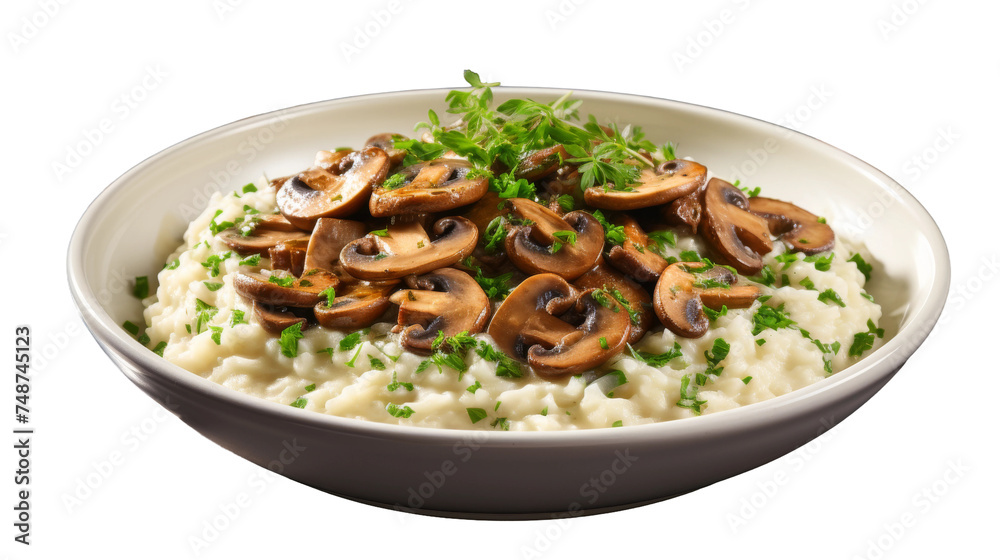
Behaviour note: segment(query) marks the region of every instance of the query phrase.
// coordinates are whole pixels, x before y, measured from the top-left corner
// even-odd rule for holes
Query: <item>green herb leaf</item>
[[[406,405],[400,407],[392,403],[388,403],[386,407],[387,412],[394,417],[399,418],[408,418],[416,412],[412,408]]]
[[[147,276],[140,276],[135,278],[132,295],[138,299],[143,299],[149,296],[149,282]]]
[[[846,305],[838,294],[831,288],[826,290],[822,292],[818,295],[818,300],[826,302],[835,304],[841,307],[846,307]]]
[[[475,424],[487,417],[487,413],[484,409],[480,408],[466,408],[467,412],[472,423]]]
[[[282,354],[287,357],[292,358],[298,356],[298,340],[304,336],[301,331],[302,325],[300,321],[282,330],[280,335],[279,342]]]

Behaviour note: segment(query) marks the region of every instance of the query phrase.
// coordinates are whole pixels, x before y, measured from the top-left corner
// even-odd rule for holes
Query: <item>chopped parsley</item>
[[[211,338],[217,345],[221,345],[221,337],[223,328],[219,326],[211,326],[207,327],[210,329],[212,333]]]
[[[491,427],[497,428],[498,427],[505,431],[509,431],[510,427],[509,420],[505,417],[498,417],[491,423]]]
[[[500,199],[521,198],[529,199],[533,201],[536,200],[536,190],[533,184],[522,178],[518,179],[514,177],[513,173],[504,173],[499,176],[490,179],[489,186],[490,190],[497,193]]]
[[[806,277],[799,281],[800,285],[809,290],[815,290],[815,284],[807,277]]]
[[[306,393],[314,391],[317,388],[315,383],[312,383],[303,388]]]
[[[482,236],[482,239],[485,251],[490,254],[494,254],[500,250],[507,235],[506,222],[506,218],[498,216],[489,222]]]
[[[217,277],[220,273],[220,264],[230,257],[233,252],[228,251],[221,255],[211,255],[205,260],[207,261],[201,263],[202,266],[208,269],[211,277]]]
[[[309,400],[303,397],[299,397],[289,405],[296,408],[304,409]]]
[[[552,234],[555,239],[551,247],[550,252],[555,253],[559,251],[564,244],[575,244],[577,240],[577,232],[570,230],[560,230],[558,231],[554,231]]]
[[[472,423],[475,424],[487,417],[487,412],[482,408],[466,408],[467,412]]]
[[[399,418],[408,418],[416,412],[412,408],[406,405],[400,407],[393,403],[388,403],[386,407],[387,412],[394,417]]]
[[[599,339],[599,343],[601,347],[601,348],[606,350],[610,348],[609,347],[606,337],[600,337]]]
[[[523,376],[520,363],[509,356],[505,353],[496,349],[492,346],[484,341],[480,341],[475,351],[482,358],[496,363],[496,376],[508,378],[519,378]]]
[[[854,334],[854,340],[848,352],[850,356],[861,356],[866,351],[872,348],[876,337],[880,338],[884,338],[884,329],[876,327],[875,323],[870,318],[867,324],[868,328],[868,332],[862,332]]]
[[[282,287],[289,287],[293,285],[296,279],[290,276],[288,277],[281,277],[271,274],[267,281]]]
[[[827,303],[832,303],[837,305],[841,307],[846,307],[846,305],[839,295],[832,288],[821,292],[818,296],[819,301],[823,301]]]
[[[848,260],[848,262],[854,262],[857,268],[865,277],[866,281],[870,281],[873,268],[871,264],[867,263],[863,257],[859,254],[855,252]]]
[[[134,297],[141,300],[149,296],[149,282],[147,276],[140,276],[135,278],[132,292]]]
[[[214,214],[212,219],[210,223],[210,230],[213,236],[218,235],[222,231],[229,228],[233,227],[235,224],[231,221],[216,222],[216,220],[219,216],[223,214],[223,210],[219,209]]]
[[[563,212],[569,212],[573,210],[575,206],[575,201],[572,195],[564,194],[560,195],[556,198],[557,203]]]
[[[237,309],[233,309],[232,312],[230,322],[230,326],[234,327],[239,324],[249,323],[245,319],[245,315],[244,311]]]
[[[360,342],[361,336],[368,334],[369,330],[368,328],[356,331],[345,336],[339,343],[339,349],[343,351],[348,351],[354,349]]]
[[[297,322],[282,330],[279,340],[279,344],[283,355],[290,358],[295,358],[298,354],[298,342],[303,336],[301,330],[302,326],[302,322]]]
[[[835,255],[831,252],[825,256],[815,255],[806,256],[803,260],[814,264],[815,268],[819,271],[829,271]]]
[[[218,290],[223,287],[223,283],[220,283],[204,281],[203,283],[208,290],[213,292]]]
[[[787,253],[780,254],[775,257],[775,261],[783,264],[782,271],[788,269],[791,265],[793,263],[797,261],[798,257],[797,253],[791,252],[785,252]]]
[[[376,358],[369,355],[368,358],[369,358],[370,366],[373,370],[382,370],[386,369],[385,364],[380,360]]]
[[[614,245],[623,245],[626,239],[626,236],[624,232],[624,226],[615,225],[607,221],[601,210],[594,210],[592,214],[595,219],[601,224],[605,232],[605,239],[607,244]]]
[[[784,313],[784,304],[780,304],[777,308],[769,306],[763,305],[756,311],[752,319],[754,326],[751,332],[755,336],[767,329],[777,330],[783,328],[789,328],[796,324],[795,322]]]
[[[613,422],[611,426],[612,427],[623,427],[623,423],[622,420],[618,420],[614,422]]]
[[[390,190],[398,188],[402,186],[406,183],[406,176],[401,173],[397,173],[392,175],[385,179],[381,186],[383,189]]]
[[[747,376],[741,379],[741,381],[746,385],[748,385],[752,379],[752,376]]]
[[[652,367],[662,367],[674,359],[682,356],[681,346],[676,341],[673,348],[664,353],[657,354],[644,351],[635,350],[630,344],[626,345],[632,357],[647,364]]]
[[[691,383],[691,374],[686,374],[681,378],[680,393],[680,399],[676,404],[677,406],[690,409],[696,414],[700,415],[701,411],[701,407],[707,403],[707,401],[698,399],[699,385]]]
[[[196,298],[195,303],[196,319],[195,334],[199,334],[203,331],[203,327],[213,318],[218,311],[218,308]]]
[[[749,277],[749,280],[768,286],[773,286],[777,280],[777,276],[771,267],[765,264],[761,270],[758,276]]]
[[[609,398],[614,396],[614,389],[628,383],[627,375],[621,370],[613,370],[602,376],[601,380],[606,378],[611,380],[607,388],[607,392],[606,394]]]
[[[676,234],[672,231],[664,230],[662,231],[654,231],[647,234],[652,248],[658,252],[663,253],[665,249],[665,246],[676,247]]]
[[[719,310],[714,310],[703,304],[702,307],[704,313],[708,316],[709,320],[714,322],[716,320],[721,316],[724,316],[728,314],[728,309],[726,305],[722,305]]]
[[[380,237],[390,237],[390,235],[388,231],[388,228],[383,228],[385,229],[371,231],[370,234],[373,235]]]
[[[260,262],[261,256],[260,254],[255,254],[241,260],[238,264],[241,266],[258,266]]]
[[[387,386],[387,391],[394,391],[399,388],[402,387],[409,391],[414,391],[414,386],[412,383],[400,382],[397,379],[397,375],[394,370],[392,373],[392,380]]]
[[[174,260],[169,262],[164,265],[164,269],[169,270],[173,270],[178,268],[180,264],[179,259],[175,258]]]
[[[467,387],[466,390],[467,391],[474,394],[476,391],[482,387],[481,383],[477,380],[474,384]]]
[[[320,296],[324,296],[326,299],[326,303],[327,307],[333,307],[336,297],[336,292],[334,286],[330,286],[319,293]]]

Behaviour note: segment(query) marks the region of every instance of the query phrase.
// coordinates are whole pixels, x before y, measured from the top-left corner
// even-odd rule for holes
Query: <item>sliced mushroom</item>
[[[321,300],[314,308],[315,317],[321,326],[332,329],[353,330],[369,326],[379,319],[390,306],[390,296],[399,284],[398,280],[379,282],[369,282],[352,277],[339,266],[335,266],[333,271],[339,280],[332,305],[326,300]]]
[[[668,262],[648,247],[651,241],[635,219],[627,215],[614,215],[611,220],[613,224],[623,226],[625,241],[622,245],[614,245],[608,252],[607,260],[613,266],[622,272],[641,282],[652,282],[657,280]]]
[[[692,235],[696,234],[701,220],[702,212],[701,200],[702,196],[701,188],[692,193],[676,199],[663,207],[662,216],[670,225],[682,226],[686,226]]]
[[[223,242],[242,256],[257,254],[266,256],[269,250],[280,242],[307,239],[310,233],[298,229],[282,216],[278,215],[256,215],[252,218],[252,225],[243,224],[243,228],[230,228],[220,233],[219,237]],[[247,236],[242,234],[248,232]]]
[[[489,320],[490,302],[478,283],[466,273],[452,268],[441,268],[419,276],[408,276],[405,281],[410,288],[399,290],[390,297],[391,301],[399,306],[398,324],[404,327],[400,341],[404,348],[419,353],[428,354],[433,350],[432,343],[441,331],[447,337],[466,331],[470,334],[481,332]]]
[[[406,137],[398,134],[388,133],[381,133],[371,137],[365,142],[365,146],[374,146],[379,148],[386,152],[390,162],[390,166],[395,166],[400,164],[407,154],[405,150],[395,148],[394,143],[396,139],[402,140],[406,140]]]
[[[655,319],[652,299],[648,291],[632,280],[616,270],[602,263],[596,266],[586,273],[575,280],[573,285],[580,290],[595,289],[602,289],[614,296],[621,295],[631,309],[628,342],[634,344],[640,341],[653,324]]]
[[[724,304],[727,308],[749,308],[760,295],[760,291],[757,287],[746,285],[735,285],[737,276],[725,267],[707,265],[701,262],[679,262],[670,265],[664,271],[654,290],[653,303],[656,314],[664,326],[679,336],[690,338],[697,338],[707,333],[709,321],[703,310],[702,305],[714,310],[720,310]]]
[[[284,330],[297,323],[301,324],[304,329],[308,323],[308,317],[302,315],[306,310],[298,308],[276,307],[257,302],[253,302],[252,311],[252,315],[263,328],[271,334],[279,334]]]
[[[699,228],[703,237],[720,255],[725,264],[732,266],[741,274],[750,275],[757,274],[763,267],[762,255],[770,252],[773,247],[767,223],[764,219],[748,212],[749,200],[743,192],[729,183],[714,177],[707,185],[702,198],[703,215]]]
[[[331,273],[319,269],[305,272],[301,278],[296,278],[287,286],[283,286],[260,273],[252,272],[248,273],[242,272],[237,273],[234,279],[234,289],[241,295],[256,302],[276,306],[301,307],[312,307],[322,299],[321,292],[331,287],[336,288],[339,282],[336,276]]]
[[[305,270],[319,269],[334,271],[342,250],[349,242],[362,237],[367,233],[368,229],[364,223],[356,221],[333,218],[320,218],[317,222],[309,239],[303,264]]]
[[[527,362],[540,376],[558,376],[575,374],[600,365],[619,352],[628,339],[630,330],[629,314],[613,301],[606,307],[593,298],[593,290],[578,291],[561,277],[554,274],[539,274],[530,277],[517,287],[499,307],[489,327],[489,333],[504,352],[517,359]]]
[[[487,192],[488,182],[486,177],[469,178],[468,174],[473,169],[468,161],[459,159],[437,159],[431,161],[419,163],[403,169],[397,173],[405,177],[400,185],[389,188],[380,185],[375,187],[369,202],[369,208],[372,216],[383,217],[401,214],[411,214],[447,211],[476,201]]]
[[[604,230],[600,223],[590,214],[580,211],[571,212],[562,217],[551,210],[528,199],[515,198],[507,200],[507,206],[515,217],[526,224],[512,226],[505,240],[505,248],[509,259],[519,268],[527,274],[555,273],[568,280],[573,280],[594,266],[600,258],[604,243]],[[571,237],[564,234],[562,240],[556,237],[557,232],[569,232],[575,235],[575,242],[567,241]]]
[[[664,204],[696,191],[706,182],[707,170],[703,165],[687,160],[673,160],[659,164],[655,169],[645,169],[640,173],[639,184],[629,186],[629,190],[614,190],[603,185],[590,187],[584,193],[585,202],[597,208],[616,210],[628,210],[649,207]]]
[[[279,211],[293,224],[303,229],[311,230],[316,221],[322,217],[346,217],[366,205],[374,184],[379,184],[385,179],[389,166],[389,158],[383,150],[372,145],[357,152],[350,152],[337,157],[329,168],[313,167],[287,180],[278,191],[276,198]]]
[[[749,211],[765,220],[771,233],[791,245],[794,250],[810,254],[814,254],[830,250],[834,247],[835,237],[833,230],[826,224],[820,221],[819,217],[791,203],[775,199],[762,197],[752,197],[749,201]]]
[[[522,158],[513,171],[514,176],[533,182],[540,180],[556,172],[570,156],[562,144],[534,151]]]
[[[306,253],[307,248],[310,242],[308,239],[296,239],[280,242],[269,250],[268,254],[271,261],[270,269],[277,270],[285,270],[290,272],[294,276],[300,276],[305,269]]]
[[[399,278],[412,274],[421,274],[456,263],[470,254],[475,247],[478,237],[478,231],[472,222],[462,217],[448,217],[437,220],[432,231],[437,239],[431,240],[419,223],[413,222],[394,224],[387,227],[387,234],[383,236],[371,234],[348,243],[341,252],[340,261],[345,270],[354,277],[369,280],[385,280]]]

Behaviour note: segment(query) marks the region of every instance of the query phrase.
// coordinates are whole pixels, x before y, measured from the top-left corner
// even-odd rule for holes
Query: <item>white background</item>
[[[182,0],[168,3],[7,0],[2,10],[4,219],[0,219],[0,262],[4,263],[2,332],[13,346],[13,325],[30,323],[35,334],[32,546],[13,544],[13,452],[0,453],[2,550],[13,558],[55,558],[86,551],[112,558],[179,558],[195,554],[189,542],[242,491],[251,502],[200,554],[205,558],[323,557],[497,558],[660,557],[912,558],[977,557],[995,541],[998,486],[996,322],[998,290],[995,204],[1000,47],[996,3],[940,0],[760,1],[661,2],[541,0],[534,2],[265,2],[261,0]],[[117,176],[149,155],[201,131],[253,114],[317,100],[388,90],[460,86],[464,67],[509,85],[599,89],[664,97],[726,109],[791,126],[854,154],[895,177],[927,206],[948,239],[953,265],[952,292],[944,321],[892,382],[863,408],[819,441],[763,467],[688,495],[651,506],[566,523],[461,521],[403,515],[334,498],[285,479],[263,479],[268,473],[211,443],[154,404],[119,373],[84,329],[68,294],[63,263],[69,234],[88,203]],[[13,428],[13,375],[4,376],[0,425]],[[94,134],[103,119],[108,132]],[[67,496],[84,497],[68,507]]]

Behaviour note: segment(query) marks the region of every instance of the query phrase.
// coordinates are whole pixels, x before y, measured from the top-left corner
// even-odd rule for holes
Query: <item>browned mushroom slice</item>
[[[340,263],[351,276],[367,280],[383,280],[399,278],[412,274],[422,274],[438,268],[449,266],[463,259],[473,251],[478,237],[477,229],[471,221],[462,217],[450,217],[437,220],[432,231],[437,238],[431,241],[421,224],[414,222],[389,225],[384,235],[371,234],[348,243],[341,252]]]
[[[612,246],[608,253],[607,259],[610,264],[619,270],[641,282],[652,282],[657,280],[668,262],[648,247],[651,241],[635,219],[627,215],[617,215],[612,217],[612,223],[623,226],[625,240],[623,244]]]
[[[775,199],[762,197],[754,197],[749,199],[749,208],[750,212],[763,218],[767,223],[770,232],[789,244],[794,250],[810,254],[814,254],[830,250],[834,247],[835,237],[833,230],[826,224],[820,221],[819,217],[791,203]]]
[[[418,353],[429,354],[432,350],[432,343],[441,331],[447,338],[463,332],[474,334],[482,331],[489,318],[490,302],[478,283],[466,273],[452,268],[441,268],[423,275],[406,277],[406,282],[409,287],[399,290],[390,297],[391,301],[399,306],[398,324],[404,327],[400,341],[404,348]]]
[[[368,230],[364,223],[356,221],[333,218],[321,218],[317,221],[309,240],[305,255],[304,270],[320,269],[334,271],[342,250],[346,244],[365,235]]]
[[[295,240],[308,239],[309,233],[297,228],[280,215],[256,215],[251,218],[251,225],[243,224],[246,229],[231,228],[219,233],[219,239],[242,256],[257,254],[264,256],[268,254],[269,249],[281,242]]]
[[[297,239],[280,242],[269,250],[269,255],[271,262],[271,270],[285,270],[290,272],[294,276],[299,276],[303,273],[306,259],[306,250],[309,243],[309,239]]]
[[[332,329],[352,330],[369,326],[380,318],[390,306],[389,296],[399,284],[398,280],[379,282],[369,282],[352,277],[339,266],[335,266],[334,271],[339,280],[332,306],[327,300],[323,300],[314,307],[315,318],[321,326]]]
[[[666,203],[696,191],[706,182],[707,168],[695,162],[686,160],[673,160],[659,164],[655,169],[644,169],[640,174],[639,183],[630,186],[630,190],[620,190],[606,189],[604,185],[589,187],[584,193],[585,201],[590,205],[598,208],[616,210],[628,210],[654,206]]]
[[[257,302],[253,302],[252,315],[263,328],[268,332],[272,334],[279,334],[284,330],[297,323],[301,324],[303,328],[308,324],[308,318],[295,313],[297,312],[301,313],[306,310],[295,308],[278,308]]]
[[[335,275],[325,271],[316,270],[305,272],[301,278],[279,278],[275,276],[268,277],[258,273],[237,273],[234,279],[234,287],[239,294],[255,302],[277,306],[300,307],[312,307],[324,297],[320,293],[331,287],[336,288],[339,281]]]
[[[594,266],[600,258],[604,243],[604,229],[591,214],[580,211],[571,212],[561,217],[551,210],[528,199],[514,198],[506,202],[514,216],[525,225],[514,225],[505,240],[505,248],[509,259],[520,269],[528,274],[555,273],[568,280],[573,280]]]
[[[513,171],[514,176],[533,182],[546,177],[556,172],[570,156],[562,144],[532,152],[521,159]]]
[[[396,149],[394,143],[395,139],[406,140],[406,137],[398,134],[388,133],[381,133],[371,137],[365,142],[365,146],[375,146],[385,151],[389,159],[391,166],[399,165],[405,157],[407,151],[400,149]]]
[[[702,196],[701,189],[679,198],[671,202],[667,205],[663,207],[662,216],[669,225],[686,226],[692,235],[696,233],[701,219],[702,212],[701,201]]]
[[[741,274],[750,275],[757,274],[763,267],[762,255],[770,252],[773,246],[767,224],[764,219],[748,212],[749,204],[747,196],[739,189],[729,183],[714,177],[707,185],[702,198],[703,215],[699,228],[703,237],[720,255],[724,263],[733,267]]]
[[[561,277],[554,274],[539,274],[530,277],[518,286],[498,308],[487,330],[502,350],[516,359],[526,361],[539,375],[552,377],[575,374],[600,365],[618,353],[628,340],[630,325],[629,314],[615,301],[604,301],[608,306],[600,304],[592,295],[594,290],[578,291]]]
[[[652,300],[648,291],[629,278],[612,268],[602,263],[596,266],[573,282],[574,286],[581,290],[592,289],[601,289],[620,302],[618,295],[628,303],[631,321],[628,339],[629,344],[634,344],[640,341],[653,324],[655,317]]]
[[[407,167],[398,172],[403,178],[401,183],[392,187],[376,186],[370,199],[369,208],[372,216],[381,217],[403,214],[442,212],[475,202],[487,192],[488,180],[484,177],[468,178],[471,167],[469,161],[457,159],[437,159]]]
[[[287,180],[278,191],[276,198],[279,211],[293,224],[303,229],[311,230],[316,221],[322,217],[345,217],[366,205],[374,184],[379,184],[385,179],[389,166],[389,158],[381,148],[370,146],[360,151],[347,153],[341,157],[329,168],[313,167]]]
[[[677,262],[666,268],[656,286],[653,299],[655,312],[664,326],[679,336],[690,338],[697,338],[707,333],[709,321],[703,310],[702,305],[715,310],[720,310],[724,304],[728,308],[749,308],[760,295],[760,291],[757,287],[746,285],[734,285],[738,277],[725,267],[707,265],[700,262]]]

